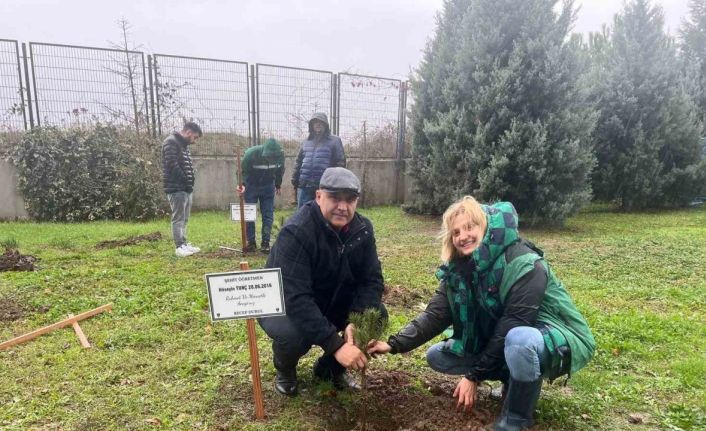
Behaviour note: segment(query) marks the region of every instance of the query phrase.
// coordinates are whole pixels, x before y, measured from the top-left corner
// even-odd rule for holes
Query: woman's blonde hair
[[[487,226],[486,216],[481,206],[472,196],[464,196],[463,198],[451,204],[442,216],[442,225],[438,237],[441,241],[441,261],[448,262],[456,257],[456,250],[452,241],[452,226],[457,216],[464,214],[468,215],[472,224],[480,226],[484,234]]]

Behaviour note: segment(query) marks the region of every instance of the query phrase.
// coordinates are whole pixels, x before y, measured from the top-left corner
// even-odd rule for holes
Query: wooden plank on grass
[[[77,322],[88,318],[108,310],[112,310],[112,303],[94,309],[63,320],[28,333],[4,342],[0,344],[0,350],[3,350],[53,331],[68,326],[72,326],[74,322]]]
[[[78,337],[81,344],[83,348],[90,348],[91,346],[87,339],[78,322],[73,322],[72,326],[75,332]],[[69,317],[74,317],[74,315],[69,313]]]

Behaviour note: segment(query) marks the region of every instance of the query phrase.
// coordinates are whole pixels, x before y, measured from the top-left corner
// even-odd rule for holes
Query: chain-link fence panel
[[[192,154],[206,156],[235,156],[236,146],[247,147],[250,141],[249,89],[248,82],[248,64],[244,62],[155,54],[154,59],[156,103],[158,128],[159,133],[164,135],[174,130],[180,130],[185,121],[196,121],[204,131],[204,137],[191,147]]]
[[[296,155],[300,144],[308,135],[308,122],[314,113],[319,112],[326,113],[331,124],[331,117],[333,89],[333,72],[262,64],[256,64],[258,124],[258,142],[263,142],[268,138],[276,138],[282,145],[287,156]]]
[[[400,80],[341,73],[338,76],[338,99],[339,103],[338,116],[339,134],[344,144],[347,157],[368,158],[395,158],[397,154],[401,101],[400,93],[402,85]]]
[[[90,124],[97,122],[134,127],[139,132],[148,133],[146,76],[144,56],[142,52],[112,49],[37,43],[30,43],[33,83],[38,125],[52,125],[62,127]]]
[[[18,42],[14,40],[10,40],[0,39],[0,133],[15,132],[21,131],[25,129],[27,125],[26,116],[23,99],[21,79],[21,72],[19,60],[19,51]]]

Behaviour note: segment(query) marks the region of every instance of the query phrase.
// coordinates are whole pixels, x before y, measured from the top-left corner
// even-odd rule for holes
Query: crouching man
[[[314,200],[303,205],[283,226],[267,260],[267,268],[281,268],[287,316],[259,318],[260,325],[272,340],[273,359],[276,370],[275,389],[282,394],[292,396],[297,393],[297,365],[300,358],[315,344],[324,350],[314,367],[313,374],[322,380],[331,380],[337,389],[358,389],[358,384],[345,370],[359,370],[367,365],[366,355],[353,344],[354,327],[347,322],[349,314],[371,308],[379,309],[383,318],[387,319],[387,312],[381,302],[383,279],[371,221],[355,212],[361,188],[359,179],[349,170],[339,167],[325,169]]]

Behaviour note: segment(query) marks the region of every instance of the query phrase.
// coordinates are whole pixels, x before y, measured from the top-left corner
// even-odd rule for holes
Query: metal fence
[[[300,143],[308,134],[308,121],[314,112],[325,112],[331,121],[331,114],[333,103],[333,72],[326,71],[261,64],[256,64],[256,70],[257,142],[261,143],[268,138],[276,138],[282,143],[287,155],[295,155]]]
[[[135,51],[31,42],[28,49],[17,41],[0,39],[0,130],[19,130],[48,125],[64,127],[102,122],[135,128],[138,132],[161,136],[181,127],[184,121],[197,121],[205,131],[205,136],[191,152],[199,156],[233,156],[236,149],[262,142],[271,137],[278,139],[289,156],[295,155],[301,141],[308,136],[308,121],[316,111],[328,114],[332,132],[341,136],[349,158],[403,158],[406,103],[406,84],[401,80],[267,64],[249,65],[244,62],[160,54],[148,55]]]
[[[156,122],[156,129],[159,135],[180,129],[185,121],[196,121],[207,133],[192,150],[194,155],[233,156],[237,144],[248,146],[251,140],[251,127],[249,111],[250,99],[248,76],[248,63],[241,62],[155,54],[153,58]]]
[[[400,93],[403,89],[401,80],[341,73],[338,76],[338,133],[345,144],[347,155],[354,157],[375,158],[392,158],[396,156],[400,122]]]
[[[21,131],[27,128],[22,91],[20,60],[18,44],[17,40],[10,40],[0,39],[0,131],[4,132],[11,131]]]
[[[68,126],[90,122],[101,122],[132,126],[139,130],[147,131],[148,102],[144,56],[142,52],[100,48],[94,48],[30,42],[31,68],[37,125]]]

